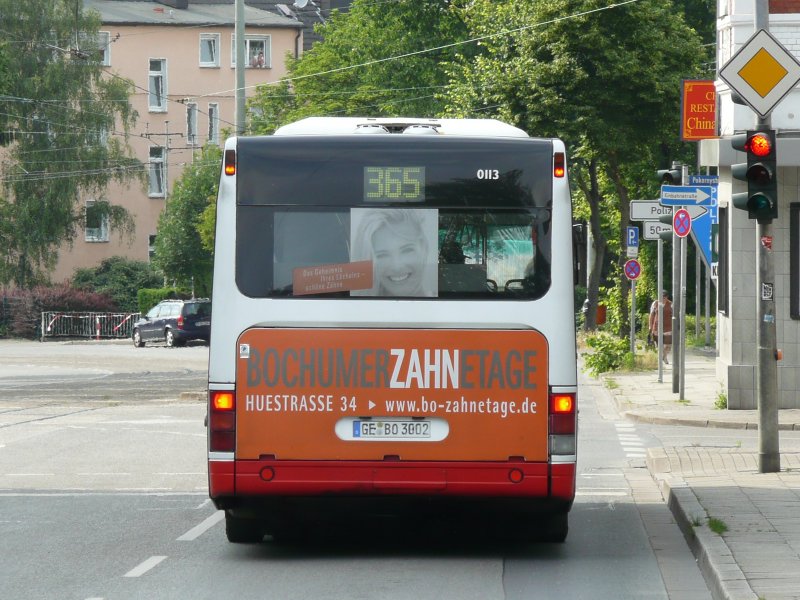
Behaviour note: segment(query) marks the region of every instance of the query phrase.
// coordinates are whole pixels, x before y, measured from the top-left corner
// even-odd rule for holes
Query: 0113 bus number
[[[499,170],[495,169],[479,169],[476,174],[477,178],[480,180],[500,180],[500,175]]]

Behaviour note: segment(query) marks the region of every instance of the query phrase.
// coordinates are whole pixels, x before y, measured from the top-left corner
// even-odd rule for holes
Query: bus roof
[[[310,117],[281,127],[275,131],[275,135],[343,135],[359,133],[375,133],[434,134],[457,136],[526,137],[530,137],[525,131],[498,120],[490,119],[445,119],[399,118],[337,117]]]

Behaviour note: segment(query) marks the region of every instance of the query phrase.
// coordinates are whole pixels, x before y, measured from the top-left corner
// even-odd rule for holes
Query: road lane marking
[[[189,531],[177,538],[177,541],[193,541],[224,518],[224,511],[221,510],[216,512],[199,524],[191,529]]]
[[[153,568],[167,558],[167,556],[152,556],[133,569],[126,573],[123,577],[139,577]]]

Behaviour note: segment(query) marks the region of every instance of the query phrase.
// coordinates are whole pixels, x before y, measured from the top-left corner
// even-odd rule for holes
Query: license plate
[[[208,326],[210,325],[210,321],[197,321],[196,324],[198,326]]]
[[[413,420],[358,420],[353,422],[353,439],[381,439],[392,440],[431,439],[432,425],[431,421]]]

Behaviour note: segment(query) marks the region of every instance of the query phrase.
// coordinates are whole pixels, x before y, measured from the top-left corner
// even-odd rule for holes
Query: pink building
[[[56,282],[71,278],[76,268],[96,266],[105,258],[118,255],[147,262],[156,232],[159,215],[167,202],[174,182],[206,143],[223,144],[226,130],[233,131],[235,126],[235,7],[233,3],[196,3],[185,0],[139,1],[115,0],[84,0],[84,9],[98,11],[102,17],[101,41],[108,43],[103,62],[109,72],[134,81],[135,89],[130,101],[139,116],[128,141],[138,159],[148,167],[144,183],[135,182],[127,186],[112,184],[100,198],[84,197],[86,204],[102,199],[125,207],[135,217],[136,229],[132,239],[110,231],[105,222],[89,223],[71,246],[63,246],[52,280]],[[284,59],[288,52],[295,56],[302,51],[302,23],[295,19],[248,6],[245,10],[246,95],[251,95],[257,85],[276,82],[286,74]]]

